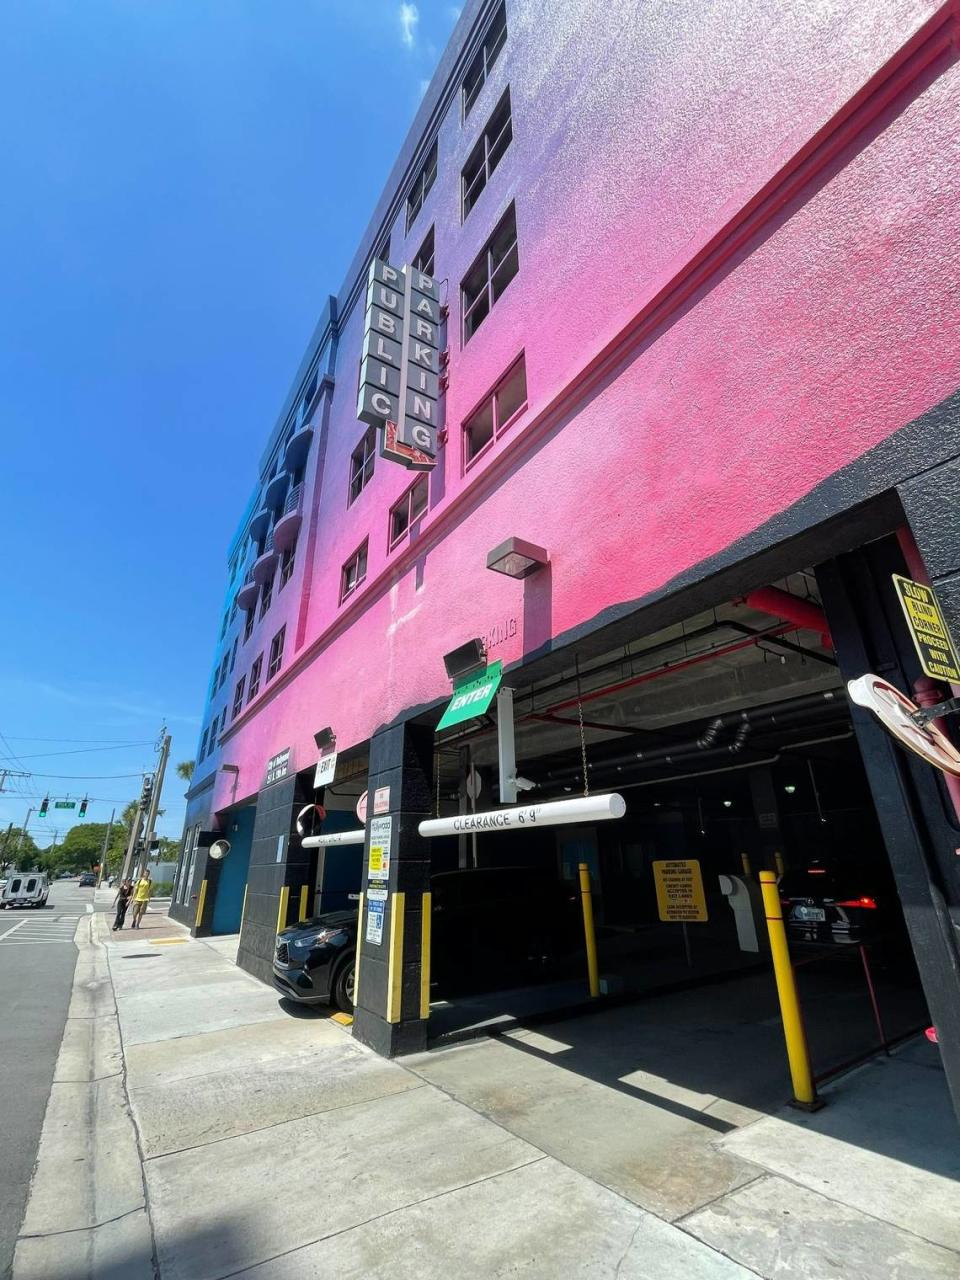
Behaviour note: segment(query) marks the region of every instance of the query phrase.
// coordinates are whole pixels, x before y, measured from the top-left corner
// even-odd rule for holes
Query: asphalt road
[[[0,1149],[4,1153],[0,1178],[0,1278],[7,1280],[11,1272],[14,1247],[24,1211],[45,1111],[69,1005],[77,953],[73,940],[77,922],[93,901],[93,889],[79,890],[76,880],[53,883],[46,910],[5,910],[0,913]]]

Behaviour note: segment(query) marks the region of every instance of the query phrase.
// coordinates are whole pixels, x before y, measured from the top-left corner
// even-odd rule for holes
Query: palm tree
[[[185,781],[190,782],[195,768],[195,762],[192,760],[180,762],[176,766],[176,772],[179,777]]]

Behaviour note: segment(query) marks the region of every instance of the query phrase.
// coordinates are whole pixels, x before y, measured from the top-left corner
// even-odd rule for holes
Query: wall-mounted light
[[[733,801],[728,799],[724,799],[722,803],[725,808],[729,808],[733,806]]]
[[[786,794],[793,795],[796,791],[796,784],[789,783],[784,786],[784,790]]]
[[[537,571],[548,563],[548,553],[542,548],[519,538],[511,537],[489,552],[487,558],[487,568],[513,578],[522,579]]]
[[[486,651],[482,640],[476,637],[458,648],[444,655],[443,660],[447,676],[451,680],[455,680],[486,666]]]
[[[239,775],[239,766],[227,763],[221,763],[219,767],[221,771],[231,772]]]
[[[336,736],[331,727],[327,726],[314,734],[315,745],[322,751],[335,745],[336,740]]]

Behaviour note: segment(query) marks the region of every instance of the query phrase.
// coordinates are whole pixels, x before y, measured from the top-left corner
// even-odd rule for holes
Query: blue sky
[[[153,765],[153,744],[164,720],[173,736],[173,760],[192,758],[223,597],[226,547],[252,486],[257,460],[327,294],[336,291],[459,12],[456,4],[432,0],[5,0],[0,9],[0,253],[0,542],[3,548],[0,642],[0,767],[35,771],[32,779],[9,779],[0,797],[0,825],[20,822],[40,797],[92,796],[88,820],[104,821],[139,791],[137,774]],[[183,787],[175,778],[165,792],[164,834],[180,835]],[[53,836],[50,818],[30,826],[42,846]]]

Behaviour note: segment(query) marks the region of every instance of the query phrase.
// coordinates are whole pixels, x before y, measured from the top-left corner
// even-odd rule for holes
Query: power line
[[[52,737],[30,737],[23,735],[5,735],[4,740],[8,741],[38,741],[42,742],[104,744],[123,746],[143,745],[142,743],[123,740],[93,739],[60,738]]]
[[[112,775],[60,775],[30,771],[30,776],[36,778],[49,778],[63,780],[105,780],[135,778],[141,778],[151,770],[142,770],[135,773]]]
[[[121,749],[121,743],[116,745],[73,749],[65,751],[40,753],[34,753],[16,757],[20,762],[34,758],[48,758],[56,756],[75,754],[85,754],[97,751],[109,751]],[[136,743],[122,744],[123,747],[149,746],[153,745],[151,741],[141,741]]]

